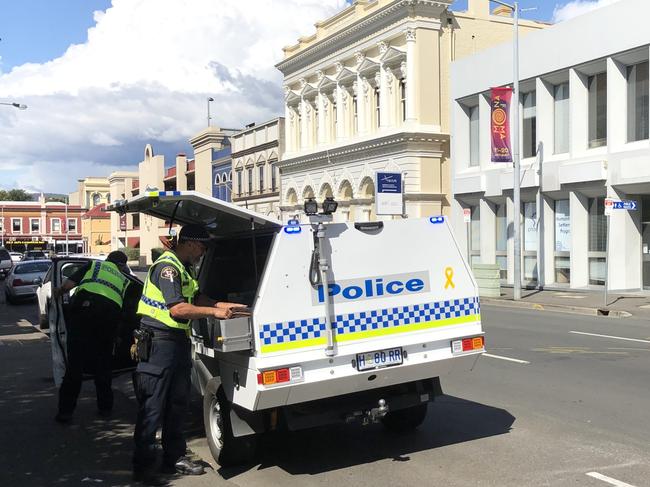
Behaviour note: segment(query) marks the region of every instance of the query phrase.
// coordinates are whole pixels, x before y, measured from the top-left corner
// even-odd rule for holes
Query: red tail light
[[[21,286],[30,285],[31,283],[24,281],[20,279],[15,279],[11,282],[14,287]]]
[[[257,383],[265,386],[290,382],[303,381],[302,369],[298,366],[293,366],[295,367],[270,370],[258,373],[257,378]]]

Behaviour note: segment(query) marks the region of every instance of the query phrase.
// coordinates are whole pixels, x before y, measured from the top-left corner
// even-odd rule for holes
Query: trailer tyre
[[[220,386],[215,393],[213,384],[209,384],[205,392],[203,405],[205,430],[210,450],[214,459],[223,467],[245,464],[253,460],[256,451],[258,435],[253,435],[234,437],[230,420],[230,404]]]
[[[428,402],[416,406],[395,411],[390,412],[381,420],[388,431],[397,432],[406,432],[414,430],[422,424],[426,418]]]

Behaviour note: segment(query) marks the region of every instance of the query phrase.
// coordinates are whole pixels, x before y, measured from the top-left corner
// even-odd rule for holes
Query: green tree
[[[24,190],[20,189],[13,189],[9,190],[0,190],[0,201],[32,201],[33,199],[31,195]]]

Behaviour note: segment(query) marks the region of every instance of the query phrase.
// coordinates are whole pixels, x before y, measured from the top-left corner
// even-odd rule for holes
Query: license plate
[[[382,350],[357,354],[356,363],[357,361],[357,369],[361,371],[390,366],[403,364],[403,355],[401,346]]]

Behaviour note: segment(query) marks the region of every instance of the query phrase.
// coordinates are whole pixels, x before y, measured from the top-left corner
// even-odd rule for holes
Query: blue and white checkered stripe
[[[418,304],[409,306],[396,307],[362,312],[336,315],[334,325],[336,332],[338,336],[359,332],[386,329],[415,324],[463,317],[480,314],[480,306],[478,297],[472,297],[439,302]],[[263,324],[259,333],[262,346],[265,346],[318,338],[325,336],[325,317],[318,318]]]

